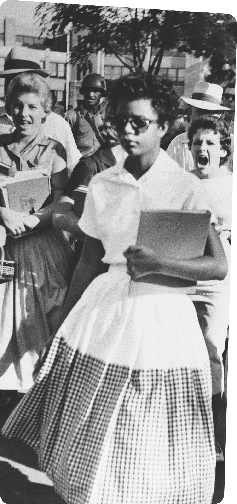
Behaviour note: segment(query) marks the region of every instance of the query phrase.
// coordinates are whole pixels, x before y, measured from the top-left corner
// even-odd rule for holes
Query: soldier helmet
[[[106,84],[106,82],[104,78],[99,74],[95,73],[92,73],[87,75],[83,78],[80,90],[79,90],[81,94],[84,94],[84,89],[87,88],[94,89],[101,92],[102,95],[105,96],[107,95]]]

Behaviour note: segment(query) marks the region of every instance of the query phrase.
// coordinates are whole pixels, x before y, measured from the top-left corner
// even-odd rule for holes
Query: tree
[[[229,52],[235,53],[237,34],[237,23],[231,15],[224,14],[200,13],[181,11],[119,7],[111,7],[71,4],[52,4],[42,3],[36,9],[36,16],[40,22],[42,33],[49,35],[62,35],[70,22],[78,34],[78,45],[72,49],[71,58],[73,63],[80,61],[80,65],[86,65],[91,54],[96,53],[101,50],[108,54],[113,54],[132,72],[145,70],[158,75],[165,51],[175,49],[181,52],[185,51],[196,56],[202,56],[206,58],[210,58],[214,67],[218,59],[218,65],[228,57]]]

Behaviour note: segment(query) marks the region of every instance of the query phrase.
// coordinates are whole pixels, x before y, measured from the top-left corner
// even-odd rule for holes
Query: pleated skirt
[[[46,229],[15,240],[8,237],[6,245],[6,258],[16,261],[16,271],[15,278],[11,281],[0,285],[0,389],[28,390],[33,384],[32,373],[40,351],[47,341],[55,328],[67,291],[70,279],[70,264],[72,253],[64,237],[52,229]]]
[[[157,285],[132,283],[123,266],[113,268],[95,279],[72,310],[55,337],[35,384],[10,416],[3,429],[3,434],[9,438],[19,438],[37,451],[40,467],[53,481],[55,489],[68,504],[211,504],[214,487],[215,465],[215,456],[211,401],[211,380],[209,359],[193,305],[187,296],[177,293],[162,293]]]

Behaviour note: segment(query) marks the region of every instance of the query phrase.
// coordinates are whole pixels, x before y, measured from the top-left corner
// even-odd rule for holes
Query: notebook
[[[10,177],[0,178],[0,204],[15,211],[24,212],[32,214],[40,210],[46,201],[50,194],[50,180],[48,176],[30,172],[24,174],[24,172],[19,172],[18,176]]]
[[[157,252],[158,255],[164,258],[188,259],[203,256],[207,239],[210,220],[210,212],[200,211],[158,211],[141,211],[140,221],[136,245],[139,246],[143,245]],[[172,277],[159,274],[147,274],[136,279],[136,281],[140,281],[175,287],[186,287],[195,285],[195,282],[180,278]]]

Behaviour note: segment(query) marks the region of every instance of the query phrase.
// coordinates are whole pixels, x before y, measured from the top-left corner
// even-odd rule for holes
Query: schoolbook
[[[203,256],[207,239],[210,220],[210,212],[200,211],[153,211],[142,211],[141,213],[136,246],[142,245],[155,251],[158,257],[165,258],[188,259]],[[165,286],[184,288],[195,285],[195,282],[180,278],[155,273],[141,275],[135,281],[140,281],[148,283],[153,283]]]
[[[0,205],[16,211],[32,214],[40,210],[50,195],[50,180],[48,176],[40,173],[26,172],[19,172],[13,177],[0,177]]]

